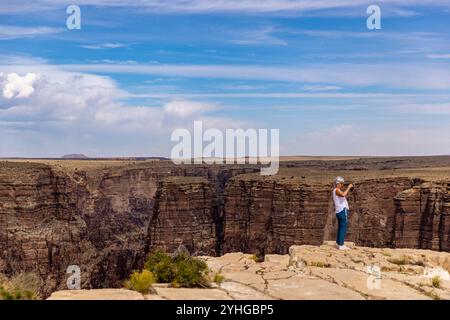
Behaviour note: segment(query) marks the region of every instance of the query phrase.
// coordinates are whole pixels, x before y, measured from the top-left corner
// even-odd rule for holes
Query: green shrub
[[[205,261],[201,260],[197,258],[184,256],[184,257],[174,259],[175,266],[175,270],[176,270],[174,279],[172,281],[172,285],[175,287],[209,287],[208,274],[209,270]]]
[[[170,283],[175,287],[209,287],[208,273],[209,271],[207,264],[201,259],[190,256],[187,250],[178,250],[174,256],[169,255],[163,251],[158,250],[149,255],[144,265],[145,269],[152,272],[155,276],[157,282]]]
[[[154,274],[157,282],[166,283],[170,283],[174,279],[175,273],[175,267],[172,260],[172,257],[163,251],[158,250],[149,255],[144,265],[144,269],[148,270]]]
[[[40,299],[39,290],[40,284],[40,279],[35,275],[31,273],[20,273],[9,279],[4,278],[0,279],[0,300],[35,300]]]
[[[134,271],[128,280],[125,281],[124,286],[125,288],[139,292],[143,294],[145,294],[149,293],[153,283],[155,282],[155,279],[153,273],[147,270],[144,270],[140,272]]]

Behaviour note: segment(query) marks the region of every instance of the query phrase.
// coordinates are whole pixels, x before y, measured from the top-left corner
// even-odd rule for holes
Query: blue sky
[[[134,1],[123,0],[41,1],[18,0],[13,2],[0,0],[0,156],[55,157],[70,153],[83,153],[90,156],[169,156],[172,145],[170,133],[177,127],[190,128],[194,120],[203,120],[209,128],[280,128],[281,154],[286,155],[413,155],[450,154],[450,1],[340,1],[330,0],[300,1],[280,0],[252,1],[248,0]],[[81,9],[81,30],[67,30],[66,25],[66,6],[77,3]],[[382,14],[382,30],[368,30],[366,8],[372,4],[379,4]]]

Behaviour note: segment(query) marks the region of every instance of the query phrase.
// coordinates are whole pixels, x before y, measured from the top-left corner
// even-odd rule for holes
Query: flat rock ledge
[[[326,242],[321,246],[291,246],[288,255],[266,255],[263,262],[257,262],[253,255],[240,253],[229,253],[219,257],[201,257],[207,261],[211,270],[224,276],[225,280],[219,285],[214,284],[211,289],[184,288],[171,288],[165,284],[154,284],[155,293],[146,295],[124,289],[67,290],[54,292],[48,299],[53,300],[222,300],[270,300],[274,299],[291,300],[357,300],[374,299],[407,300],[450,299],[450,253],[413,249],[367,248],[348,243],[350,250],[344,251],[337,250],[333,242]]]

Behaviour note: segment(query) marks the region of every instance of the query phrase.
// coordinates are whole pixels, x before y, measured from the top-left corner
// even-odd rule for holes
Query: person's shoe
[[[338,248],[340,250],[349,250],[351,249],[346,246],[344,245],[339,245]]]

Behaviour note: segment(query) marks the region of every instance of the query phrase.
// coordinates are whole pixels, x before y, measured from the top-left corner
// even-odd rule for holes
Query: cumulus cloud
[[[196,116],[200,117],[216,108],[209,104],[183,100],[171,100],[159,107],[153,107],[129,105],[120,102],[121,98],[127,95],[110,78],[88,74],[64,72],[51,72],[46,74],[29,73],[23,76],[13,73],[0,75],[3,97],[7,100],[15,98],[22,98],[19,104],[0,100],[0,104],[2,111],[1,118],[19,121],[24,119],[39,118],[54,122],[71,121],[94,122],[93,125],[105,127],[109,125],[120,125],[120,129],[128,128],[132,130],[137,129],[155,131],[162,128],[167,122],[163,123],[165,118],[174,118],[177,122],[186,121]]]
[[[223,117],[216,116],[212,113],[219,107],[208,103],[174,99],[163,101],[158,106],[133,105],[123,101],[127,95],[110,77],[81,73],[65,72],[48,66],[48,69],[41,68],[39,73],[18,74],[14,73],[0,74],[0,90],[4,92],[0,99],[0,156],[58,156],[62,154],[77,152],[97,156],[168,155],[171,144],[169,135],[174,128],[190,128],[195,120],[203,120],[206,127],[228,127],[233,128],[242,123]]]
[[[10,73],[4,76],[3,73],[0,73],[0,83],[2,83],[3,90],[3,97],[7,99],[18,98],[25,98],[30,96],[34,92],[34,88],[33,86],[37,80],[37,75],[33,73],[28,73],[22,77],[15,73]]]

